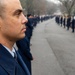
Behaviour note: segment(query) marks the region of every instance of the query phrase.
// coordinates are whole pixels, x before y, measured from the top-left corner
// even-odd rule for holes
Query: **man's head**
[[[0,0],[0,35],[1,39],[13,41],[16,41],[24,37],[25,35],[26,28],[25,23],[27,23],[27,19],[26,18],[23,14],[23,9],[22,8],[19,0]]]
[[[33,18],[33,15],[31,14],[27,14],[28,19],[29,18]]]

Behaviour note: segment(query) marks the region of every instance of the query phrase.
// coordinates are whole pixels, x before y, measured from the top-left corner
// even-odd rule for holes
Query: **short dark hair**
[[[31,15],[32,14],[27,14],[27,17],[30,17]]]

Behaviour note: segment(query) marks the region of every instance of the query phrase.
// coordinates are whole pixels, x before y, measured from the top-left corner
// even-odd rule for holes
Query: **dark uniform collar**
[[[12,56],[6,49],[7,48],[4,48],[0,43],[0,66],[10,75],[15,75],[15,64],[16,66],[14,58]]]

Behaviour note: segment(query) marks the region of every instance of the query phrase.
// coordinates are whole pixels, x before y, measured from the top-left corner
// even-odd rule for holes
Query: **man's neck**
[[[8,48],[12,51],[12,48],[15,42],[15,41],[10,40],[10,38],[8,38],[4,37],[6,36],[0,35],[0,43]]]
[[[12,52],[12,48],[14,44],[8,43],[0,43],[10,49]]]
[[[0,38],[0,43],[5,46],[11,50],[12,50],[12,48],[15,42],[14,42],[10,40],[5,39],[1,39],[1,36]]]

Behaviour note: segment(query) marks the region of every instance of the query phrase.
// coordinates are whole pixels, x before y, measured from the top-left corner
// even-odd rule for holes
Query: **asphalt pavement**
[[[47,20],[49,21],[44,21],[43,23],[39,23],[35,29],[33,31],[33,35],[31,41],[32,46],[31,47],[31,51],[33,55],[34,59],[32,62],[32,75],[75,75],[75,33],[72,33],[71,31],[71,27],[69,31],[66,30],[66,28],[62,27],[61,26],[56,24],[54,18],[52,19]]]

